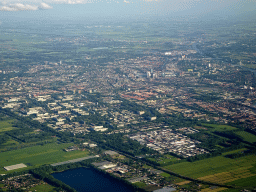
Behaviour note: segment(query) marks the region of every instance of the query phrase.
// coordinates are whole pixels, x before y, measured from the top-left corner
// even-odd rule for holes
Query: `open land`
[[[234,159],[229,159],[221,156],[190,163],[188,162],[184,162],[177,164],[171,165],[163,167],[174,172],[194,178],[200,179],[201,180],[210,181],[222,184],[228,183],[232,181],[238,180],[241,178],[247,178],[247,176],[250,181],[250,177],[254,177],[256,173],[255,172],[255,155],[250,156],[242,157]]]
[[[2,152],[0,155],[0,166],[2,167],[17,164],[22,163],[26,164],[30,166],[30,168],[35,167],[37,167],[44,164],[48,164],[55,163],[63,161],[70,160],[87,156],[89,152],[83,151],[77,151],[65,152],[64,149],[68,147],[73,145],[72,143],[69,143],[65,144],[48,144],[41,146],[35,146],[6,152]],[[0,173],[4,173],[7,172],[2,169],[1,168]]]

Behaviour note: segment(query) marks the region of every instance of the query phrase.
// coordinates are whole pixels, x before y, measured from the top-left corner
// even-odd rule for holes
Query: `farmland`
[[[197,178],[204,181],[206,181],[216,183],[222,184],[229,183],[238,179],[243,178],[249,178],[255,176],[255,174],[251,173],[246,167],[245,169],[241,168],[233,171],[232,170],[225,172],[215,174],[203,177]]]
[[[227,188],[219,188],[213,189],[207,188],[200,191],[205,192],[216,192],[225,190]]]
[[[226,184],[231,185],[233,185],[247,187],[247,186],[256,187],[256,182],[255,184],[256,176],[252,176],[248,178],[242,178],[235,181],[233,181]]]
[[[220,176],[223,178],[221,179],[216,182],[223,183],[231,182],[231,180],[235,180],[239,178],[240,176],[245,178],[247,177],[254,176],[255,172],[255,164],[256,162],[255,155],[249,155],[251,156],[242,157],[235,159],[229,159],[222,156],[215,157],[194,162],[183,162],[178,164],[170,165],[163,168],[165,168],[179,174],[193,178],[201,179],[203,180],[207,180],[211,179],[212,183],[217,181],[212,178],[215,177],[217,173],[218,174],[220,174],[216,176]]]

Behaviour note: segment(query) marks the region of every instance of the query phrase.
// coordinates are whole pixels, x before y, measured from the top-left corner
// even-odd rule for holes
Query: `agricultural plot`
[[[256,175],[256,174],[251,173],[249,169],[245,168],[246,169],[241,168],[240,170],[236,170],[234,171],[232,170],[228,172],[224,172],[211,175],[203,177],[197,178],[204,181],[206,181],[221,184],[223,184],[238,180],[238,179],[251,177]]]
[[[248,142],[252,142],[250,143],[256,142],[256,136],[248,132],[244,131],[239,131],[234,133],[236,133],[236,134],[242,137],[243,137],[244,140]]]
[[[251,177],[238,179],[238,180],[227,183],[226,184],[230,185],[234,185],[239,186],[246,187],[250,186],[248,187],[256,187],[256,182],[255,184],[256,179],[256,175],[252,176]]]
[[[77,151],[65,152],[63,149],[73,145],[73,143],[64,144],[60,144],[52,143],[51,144],[47,144],[42,146],[36,146],[10,151],[0,153],[0,174],[5,173],[7,172],[2,168],[5,166],[13,165],[17,164],[22,163],[29,165],[28,168],[32,166],[33,167],[39,166],[45,164],[50,164],[68,160],[84,157],[88,155],[88,151]]]
[[[221,192],[240,192],[242,190],[237,189],[233,189],[231,188],[229,189],[224,190]]]
[[[200,190],[202,191],[200,192],[216,192],[225,190],[228,188],[221,187],[220,188],[212,189],[208,188]]]
[[[165,168],[172,171],[182,175],[194,178],[199,178],[225,172],[230,172],[231,169],[233,173],[237,172],[241,172],[242,176],[246,171],[246,174],[250,174],[247,176],[249,177],[256,173],[251,169],[255,166],[256,160],[255,155],[251,155],[249,156],[242,157],[235,159],[231,159],[220,156],[202,160],[194,162],[184,162],[163,167]],[[238,179],[239,175],[234,176],[233,177],[231,173],[231,177],[229,174],[229,179],[235,178]],[[244,172],[240,171],[244,169]]]
[[[181,185],[179,186],[185,185],[191,183],[191,181],[186,180],[178,183],[175,184],[177,185]]]

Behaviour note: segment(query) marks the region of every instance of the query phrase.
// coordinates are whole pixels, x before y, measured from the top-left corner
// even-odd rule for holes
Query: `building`
[[[146,112],[144,111],[138,111],[139,116],[140,115],[142,115]]]
[[[150,78],[151,76],[151,74],[149,70],[147,73],[147,78]]]
[[[4,167],[5,170],[8,171],[18,169],[27,167],[25,164],[21,163],[22,164],[18,164]]]
[[[155,116],[153,117],[148,117],[147,119],[151,121],[156,120],[158,118]]]
[[[99,131],[103,132],[108,130],[108,128],[104,128],[103,126],[93,126],[95,127],[91,127],[89,130],[95,131]]]

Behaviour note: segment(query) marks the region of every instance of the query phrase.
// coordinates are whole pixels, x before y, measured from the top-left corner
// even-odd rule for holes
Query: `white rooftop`
[[[22,164],[18,164],[4,167],[4,169],[8,171],[22,168],[27,167],[25,164],[21,163]]]

